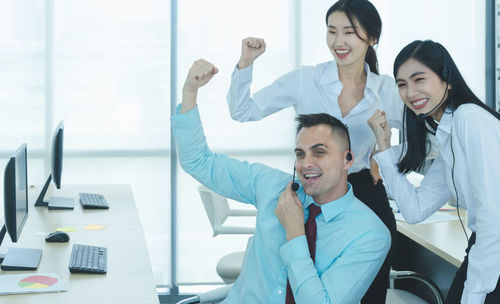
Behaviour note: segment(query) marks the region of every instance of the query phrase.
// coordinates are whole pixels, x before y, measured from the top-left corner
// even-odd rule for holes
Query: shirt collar
[[[381,98],[378,95],[379,88],[381,84],[381,77],[376,77],[377,75],[371,72],[368,63],[364,62],[364,69],[367,75],[366,87],[364,91],[368,93],[367,95],[373,94],[376,100]],[[339,78],[337,65],[335,61],[330,61],[327,67],[320,80],[320,85],[331,84],[341,84]],[[367,98],[371,101],[374,98]]]
[[[365,92],[369,94],[373,94],[375,98],[375,99],[379,100],[381,98],[380,97],[378,93],[381,85],[382,77],[376,77],[379,76],[375,74],[370,71],[369,65],[365,62],[364,67],[367,77]],[[374,98],[369,98],[370,101],[374,100],[372,99]]]
[[[321,85],[333,83],[340,82],[338,74],[338,69],[337,65],[335,61],[330,61],[327,66],[327,67],[322,76],[320,80]]]
[[[447,107],[444,112],[439,122],[438,127],[436,134],[436,136],[438,139],[449,136],[451,133],[452,121],[453,117],[452,110],[451,108]]]
[[[347,193],[343,196],[336,200],[320,205],[322,213],[326,223],[328,222],[340,214],[350,205],[354,198],[352,187],[349,183],[347,183],[348,189]],[[316,204],[311,196],[307,195],[305,200],[303,204],[305,210],[308,208],[310,204]]]

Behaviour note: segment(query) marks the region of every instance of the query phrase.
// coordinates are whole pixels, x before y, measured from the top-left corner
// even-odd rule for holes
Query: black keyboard
[[[72,252],[69,265],[69,269],[71,273],[88,273],[105,274],[107,271],[107,248],[87,245],[73,244]]]
[[[109,206],[105,198],[102,194],[86,193],[79,193],[81,203],[84,209],[109,209]]]

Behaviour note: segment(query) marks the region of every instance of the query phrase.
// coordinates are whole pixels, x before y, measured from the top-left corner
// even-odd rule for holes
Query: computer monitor
[[[4,226],[0,232],[0,244],[2,243],[6,230],[11,238],[12,242],[17,242],[28,216],[28,198],[27,175],[27,148],[26,144],[22,144],[17,150],[14,156],[10,158],[5,168],[4,175]],[[41,255],[41,249],[36,249],[10,248],[2,263],[1,269],[6,270],[32,270],[37,268]]]
[[[60,189],[61,183],[62,170],[63,160],[63,143],[64,123],[65,122],[61,121],[56,128],[53,138],[52,142],[51,165],[51,175],[54,183],[57,189]]]
[[[60,189],[61,185],[63,162],[63,145],[64,125],[64,121],[61,121],[57,126],[52,137],[51,156],[51,171],[35,203],[35,206],[49,206],[49,208],[53,205],[54,209],[71,209],[75,201],[71,198],[51,197],[53,190],[50,182],[53,181],[53,185],[58,189]]]
[[[14,156],[10,158],[6,166],[4,174],[4,216],[6,229],[12,241],[16,242],[26,221],[28,214],[27,172],[27,149],[26,144],[22,144],[16,152]]]

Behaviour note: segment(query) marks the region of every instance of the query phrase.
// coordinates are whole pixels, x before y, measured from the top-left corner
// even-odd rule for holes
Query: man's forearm
[[[182,91],[182,100],[181,109],[180,113],[185,113],[189,111],[195,107],[196,106],[197,98],[197,94],[198,90],[196,88],[195,90],[186,88],[184,87]]]

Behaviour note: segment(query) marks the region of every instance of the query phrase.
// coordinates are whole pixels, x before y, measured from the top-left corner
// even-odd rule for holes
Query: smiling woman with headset
[[[403,146],[390,148],[390,133],[384,111],[378,111],[370,118],[369,124],[375,134],[380,152],[374,156],[379,165],[387,192],[392,195],[407,223],[419,223],[436,211],[452,197],[456,199],[458,206],[468,210],[467,225],[473,233],[468,240],[467,254],[453,281],[445,303],[500,303],[500,189],[498,182],[500,175],[500,115],[483,104],[468,87],[449,53],[438,43],[428,40],[411,42],[397,56],[394,65],[394,74],[400,95],[405,104]],[[435,134],[439,145],[439,155],[427,172],[420,186],[416,188],[405,179],[405,174],[421,168],[429,151],[427,132]]]

